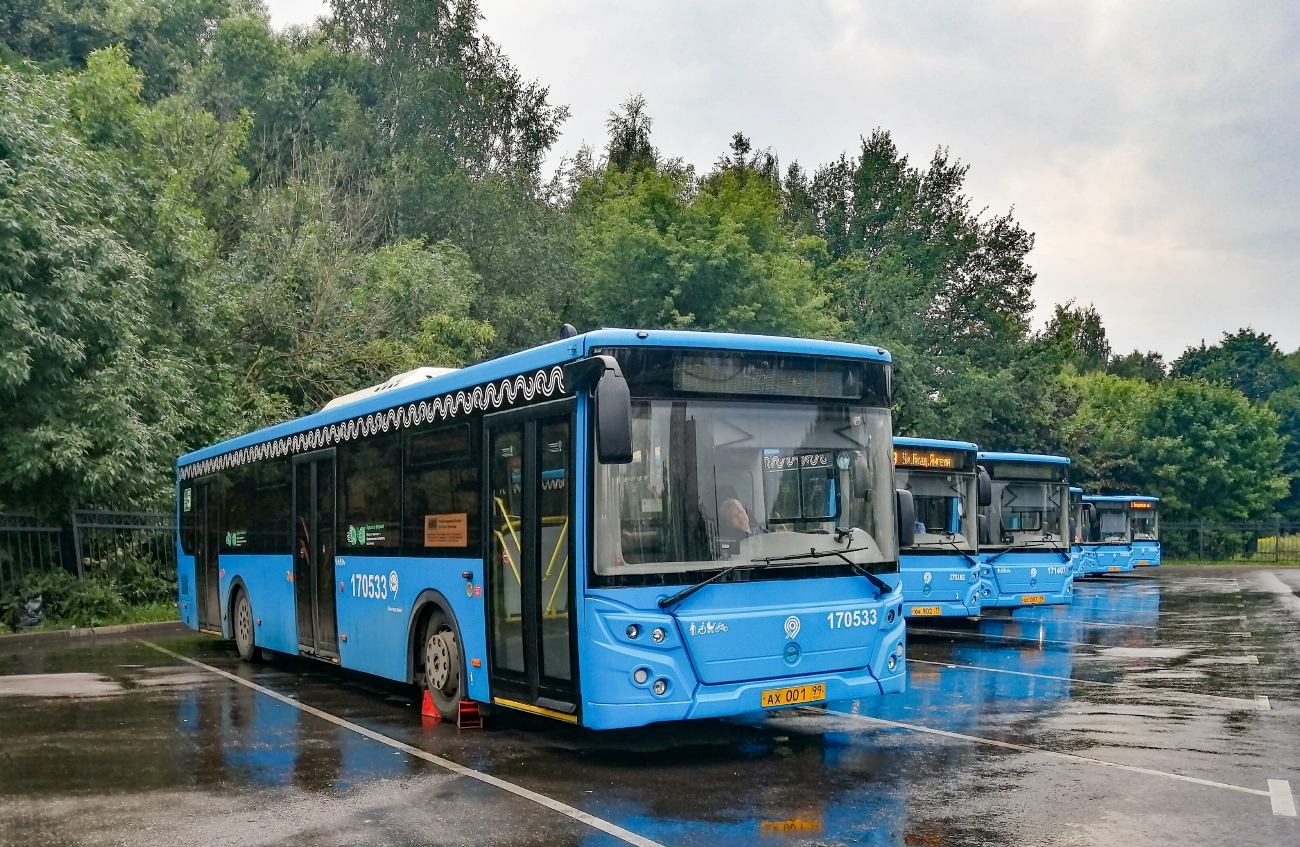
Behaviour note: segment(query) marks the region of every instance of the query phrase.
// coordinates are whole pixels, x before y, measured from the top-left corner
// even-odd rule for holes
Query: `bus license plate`
[[[1141,560],[1136,562],[1136,566],[1149,566],[1149,560]]]
[[[777,708],[822,701],[826,700],[826,685],[821,683],[775,689],[763,690],[761,696],[763,708]]]
[[[1109,572],[1120,572],[1122,569],[1118,566],[1112,566],[1107,568]]]
[[[1041,604],[1045,603],[1045,595],[1023,595],[1021,601],[1023,605]]]
[[[914,616],[939,616],[941,613],[941,606],[913,606],[910,613]]]

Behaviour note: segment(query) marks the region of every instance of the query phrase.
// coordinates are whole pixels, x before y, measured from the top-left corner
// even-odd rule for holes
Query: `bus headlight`
[[[633,674],[633,678],[636,684],[643,685],[647,682],[649,675],[649,670],[646,668],[637,668]]]
[[[640,626],[636,624],[629,624],[626,629],[626,634],[629,639],[636,639],[639,637],[641,630]]]
[[[666,679],[660,678],[655,681],[652,687],[653,693],[657,696],[661,696],[665,695],[668,689],[668,683]]]
[[[887,665],[888,669],[892,671],[896,669],[897,663],[897,659],[892,653],[887,660]]]
[[[666,636],[665,630],[661,628],[655,628],[652,632],[651,636],[653,641],[656,643],[662,643]]]

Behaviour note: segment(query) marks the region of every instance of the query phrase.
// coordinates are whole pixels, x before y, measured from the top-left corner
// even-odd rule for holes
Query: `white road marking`
[[[1283,780],[1267,779],[1274,815],[1296,817],[1297,813],[1293,795],[1288,781]]]
[[[871,723],[879,726],[895,728],[1022,752],[1153,776],[1157,776],[1198,785],[1269,797],[1273,804],[1274,814],[1287,814],[1277,809],[1285,803],[1290,804],[1291,816],[1295,814],[1288,782],[1281,780],[1268,780],[1269,790],[1256,789],[1137,766],[1122,764],[1080,755],[1060,752],[976,736],[856,714],[835,712],[819,707],[809,710],[823,715]],[[1282,788],[1275,787],[1275,782],[1286,788],[1284,800]]]
[[[498,778],[435,755],[329,713],[301,703],[297,700],[225,671],[182,655],[147,641],[140,642],[164,654],[217,675],[326,721],[455,773],[496,787],[522,798],[529,800],[637,847],[664,847],[658,843],[562,802]]]
[[[972,665],[929,661],[909,658],[908,663],[932,665],[949,668],[979,671],[1054,680],[1086,685],[1092,685],[1112,687],[1132,687],[1136,692],[1159,695],[1163,694],[1178,698],[1195,698],[1211,700],[1242,708],[1255,709],[1262,711],[1271,710],[1268,698],[1264,696],[1255,696],[1253,700],[1250,699],[1183,691],[1175,689],[1145,686],[1133,683],[1081,679],[1061,676],[1009,670]]]

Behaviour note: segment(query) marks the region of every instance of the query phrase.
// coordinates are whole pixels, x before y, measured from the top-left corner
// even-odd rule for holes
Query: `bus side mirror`
[[[565,369],[566,379],[576,391],[591,389],[593,393],[597,460],[602,464],[629,464],[632,460],[632,429],[630,392],[617,361],[612,356],[595,356],[569,364]]]
[[[915,506],[912,492],[904,489],[896,489],[896,496],[899,546],[900,550],[913,546],[915,542],[915,529],[916,517]]]
[[[986,469],[982,466],[977,468],[978,490],[978,503],[980,508],[986,508],[992,505],[992,492],[991,479]]]

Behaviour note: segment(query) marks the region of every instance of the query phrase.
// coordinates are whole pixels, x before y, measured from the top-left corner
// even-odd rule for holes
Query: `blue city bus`
[[[987,475],[981,473],[976,463],[977,447],[973,443],[897,436],[893,439],[894,451],[895,487],[912,493],[915,522],[913,543],[901,551],[899,577],[903,588],[904,617],[979,616],[982,598],[992,594],[992,585],[982,579],[978,548],[978,514],[980,490],[988,491]]]
[[[1083,502],[1083,489],[1078,487],[1070,487],[1069,492],[1070,501],[1071,557],[1076,579],[1094,572],[1096,557],[1094,548],[1084,544],[1093,510],[1091,505]]]
[[[982,563],[992,568],[993,596],[983,600],[983,607],[1014,608],[1023,606],[1071,603],[1074,577],[1069,524],[1068,458],[1050,455],[980,451],[977,461],[990,477],[991,493],[989,504],[981,509],[980,546]]]
[[[1091,517],[1084,541],[1084,547],[1094,553],[1086,574],[1129,573],[1139,566],[1158,566],[1160,562],[1160,545],[1158,539],[1158,498],[1142,495],[1085,495],[1082,502],[1091,509]]]
[[[230,638],[247,661],[265,650],[302,656],[423,687],[446,719],[466,700],[596,728],[752,713],[810,702],[860,699],[905,689],[902,592],[880,578],[897,572],[899,544],[912,542],[912,497],[893,488],[890,355],[882,348],[841,343],[727,334],[607,329],[579,335],[459,370],[424,369],[333,401],[322,411],[187,454],[177,461],[179,595],[182,620],[192,628]]]

